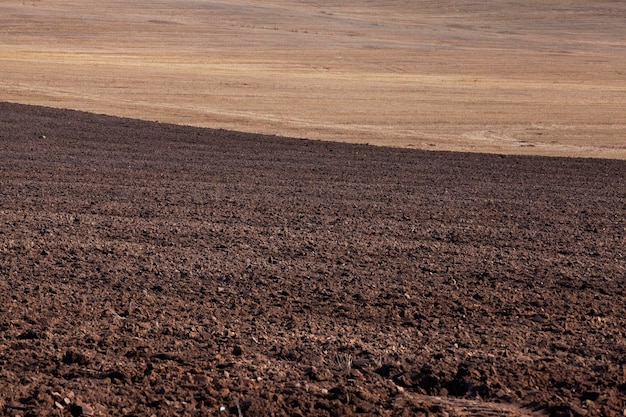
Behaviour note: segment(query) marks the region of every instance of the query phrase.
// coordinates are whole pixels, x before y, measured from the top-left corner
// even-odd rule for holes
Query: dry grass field
[[[386,1],[348,0],[340,2],[281,0],[256,1],[171,0],[3,0],[0,4],[0,100],[54,106],[152,120],[263,133],[440,150],[626,158],[626,3],[619,1],[530,0],[524,2],[501,0],[487,2],[453,1]]]

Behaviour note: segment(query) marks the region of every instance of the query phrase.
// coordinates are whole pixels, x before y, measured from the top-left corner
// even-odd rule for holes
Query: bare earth
[[[395,415],[416,416],[622,416],[626,407],[626,161],[510,156],[400,149],[272,137],[161,124],[36,107],[0,103],[0,413],[9,416],[269,416]]]
[[[0,13],[0,414],[10,416],[326,416],[351,415],[616,417],[626,415],[626,160],[626,69],[626,3],[619,1],[376,1],[40,0],[1,0]],[[76,109],[134,119],[50,108]],[[368,146],[356,142],[416,149]]]
[[[501,153],[626,158],[626,2],[553,0],[505,1],[381,1],[351,0],[332,2],[281,0],[258,1],[162,0],[2,0],[0,8],[0,100],[38,104],[177,123],[294,136],[441,150],[458,150]]]

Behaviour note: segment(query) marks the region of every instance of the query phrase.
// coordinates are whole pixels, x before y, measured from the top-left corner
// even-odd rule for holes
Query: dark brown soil
[[[198,415],[484,415],[621,416],[626,408],[626,161],[542,158],[427,152],[290,139],[184,127],[4,103],[0,105],[0,411],[11,416],[127,415],[146,416]]]

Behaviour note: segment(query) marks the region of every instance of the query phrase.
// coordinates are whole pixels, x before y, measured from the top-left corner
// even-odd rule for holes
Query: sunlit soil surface
[[[626,402],[626,285],[626,160],[554,158],[425,151],[284,138],[156,123],[0,102],[0,416],[345,416],[515,417],[622,416]]]
[[[4,0],[0,4],[0,96],[5,101],[46,105],[177,123],[293,136],[441,150],[626,158],[626,2],[527,1],[453,2],[375,1],[310,2],[283,0],[260,2],[236,0],[226,2],[181,0],[139,1],[51,0],[45,1]]]

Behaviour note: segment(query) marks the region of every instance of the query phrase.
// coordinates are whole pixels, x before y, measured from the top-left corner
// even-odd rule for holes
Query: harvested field
[[[622,416],[626,407],[626,258],[626,161],[554,158],[435,152],[302,140],[178,126],[61,110],[2,103],[0,107],[0,411],[7,416],[341,415],[520,416]]]
[[[142,119],[258,133],[437,150],[626,159],[626,2],[605,0],[498,0],[482,1],[346,0],[330,2],[291,0],[106,0],[1,0],[0,9],[0,100],[73,109]]]

